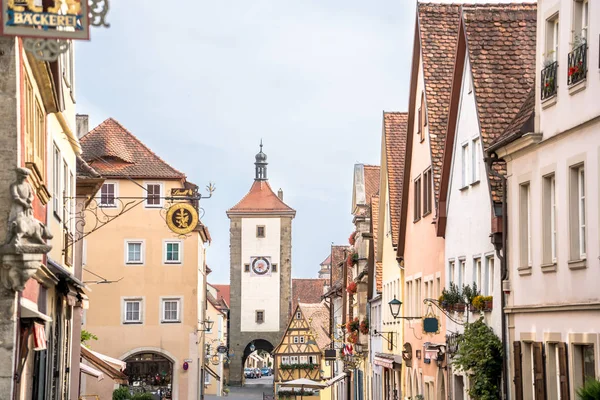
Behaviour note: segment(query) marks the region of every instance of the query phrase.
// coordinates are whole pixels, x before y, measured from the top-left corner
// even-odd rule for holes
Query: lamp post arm
[[[396,333],[394,332],[383,332],[375,330],[373,330],[372,336],[378,336],[385,340],[387,342],[391,344],[393,348],[397,348],[397,346],[392,339],[392,341],[391,341],[381,334],[385,334]]]

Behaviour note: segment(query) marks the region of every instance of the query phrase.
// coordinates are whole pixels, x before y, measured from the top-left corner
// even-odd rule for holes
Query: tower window
[[[250,264],[244,264],[244,272],[250,272]]]
[[[256,313],[256,323],[264,323],[264,310],[257,310]]]
[[[271,268],[272,272],[277,272],[277,269],[278,265],[276,264],[272,264]]]
[[[265,226],[257,226],[256,229],[256,237],[259,238],[265,238]]]

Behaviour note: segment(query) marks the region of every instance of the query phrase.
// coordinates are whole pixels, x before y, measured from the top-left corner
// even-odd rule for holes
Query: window
[[[432,171],[430,167],[428,170],[424,172],[423,177],[423,216],[427,215],[432,212]]]
[[[479,258],[474,258],[473,263],[473,280],[477,286],[477,289],[480,290],[482,289],[482,271],[481,258],[477,257]]]
[[[595,379],[595,363],[594,346],[591,344],[578,344],[573,346],[573,382],[576,389],[584,385],[589,380]]]
[[[150,183],[146,185],[146,196],[147,194],[145,205],[147,207],[162,207],[161,189],[162,185],[159,183]]]
[[[293,338],[293,342],[294,344],[298,344],[299,342],[299,338],[298,336],[294,336]]]
[[[116,187],[116,183],[104,183],[101,188],[100,195],[100,207],[116,207],[115,197]]]
[[[211,381],[211,379],[210,372],[209,374],[205,368],[204,373],[204,383],[205,385],[209,385]]]
[[[520,230],[519,234],[520,250],[520,263],[521,267],[532,266],[531,233],[531,225],[530,192],[530,183],[528,182],[520,185],[520,190],[519,194],[520,198],[520,205],[519,203],[520,211]]]
[[[461,288],[463,284],[465,284],[466,277],[465,272],[466,274],[466,260],[464,259],[460,259],[462,260],[459,260],[458,282],[458,287]]]
[[[303,364],[307,364],[308,362],[308,357],[306,356],[300,356],[300,363]]]
[[[315,359],[315,357],[313,356],[308,356],[308,363],[311,364],[316,364]]]
[[[62,212],[63,216],[63,221],[67,222],[69,220],[68,209],[64,204],[69,200],[70,194],[69,192],[70,188],[69,176],[70,174],[69,169],[67,163],[63,161],[63,176],[62,174],[63,182],[63,208]]]
[[[546,61],[554,62],[558,60],[557,54],[558,56],[559,32],[559,15],[555,13],[555,15],[546,20],[546,53],[545,55]]]
[[[277,272],[277,269],[278,265],[276,264],[272,264],[271,267],[271,271],[273,272]]]
[[[556,263],[557,258],[556,253],[556,240],[557,236],[556,227],[556,196],[555,192],[556,188],[554,174],[543,177],[543,200],[542,209],[544,217],[543,218],[543,263],[546,264]]]
[[[462,146],[461,153],[461,164],[462,178],[461,182],[462,182],[461,188],[467,187],[468,183],[468,172],[469,154],[468,143],[464,143]]]
[[[420,140],[420,142],[424,142],[424,134],[425,126],[427,125],[425,108],[424,97],[424,93],[422,93],[420,106],[418,110],[418,126],[417,128]]]
[[[300,336],[300,343],[305,343],[305,337],[304,336]]]
[[[414,310],[417,314],[414,316],[419,316],[421,315],[422,295],[422,280],[419,278],[415,280],[415,291],[416,289],[415,298],[415,308]]]
[[[586,222],[585,181],[585,174],[584,165],[579,165],[570,168],[570,211],[570,230],[571,242],[570,246],[571,250],[571,260],[584,260],[586,257]]]
[[[471,171],[472,175],[471,178],[471,182],[474,183],[479,182],[480,178],[480,165],[479,167],[480,159],[479,161],[480,155],[480,143],[479,138],[472,139],[471,160]]]
[[[455,267],[455,261],[450,261],[449,264],[449,279],[450,283],[456,282]]]
[[[256,229],[256,237],[259,238],[265,238],[265,226],[257,226]]]
[[[281,364],[284,365],[289,365],[290,361],[289,362],[289,357],[287,356],[282,356],[281,359]]]
[[[487,256],[486,259],[486,274],[484,290],[483,291],[484,295],[489,296],[493,295],[494,287],[494,256]]]
[[[54,212],[57,218],[61,218],[61,190],[60,186],[61,182],[61,176],[60,178],[61,170],[60,168],[61,164],[61,155],[58,147],[54,143],[53,150],[53,204]]]
[[[126,241],[126,264],[142,264],[143,262],[144,245],[143,241]]]
[[[244,264],[244,272],[250,272],[250,264]]]
[[[36,96],[28,74],[24,74],[24,91],[25,103],[24,107],[25,123],[25,131],[26,149],[25,154],[27,167],[33,170],[43,180],[45,176],[45,162],[46,158],[45,143],[45,114],[41,105]]]
[[[168,299],[162,299],[162,322],[181,322],[180,318],[181,298],[172,298]]]
[[[124,314],[123,323],[142,323],[142,299],[124,299]]]
[[[165,241],[164,246],[165,244],[164,255],[164,262],[168,264],[182,264],[182,247],[183,243],[180,241]]]
[[[298,356],[290,356],[290,362],[293,364],[298,364]]]
[[[588,11],[589,9],[588,0],[575,0],[573,3],[573,43],[581,43],[587,39],[588,25]]]
[[[441,295],[442,291],[441,286],[441,279],[442,278],[438,277],[436,279],[436,287],[435,298],[437,298]]]
[[[256,313],[256,323],[264,323],[264,319],[265,315],[264,314],[264,310],[257,310]]]
[[[414,184],[414,222],[420,220],[421,216],[421,178],[420,176],[415,179]]]
[[[302,317],[301,313],[299,310],[296,314],[296,319],[301,319]]]

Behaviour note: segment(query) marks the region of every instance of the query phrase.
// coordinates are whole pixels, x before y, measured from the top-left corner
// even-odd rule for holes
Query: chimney
[[[89,132],[89,116],[86,114],[77,114],[76,117],[76,132],[78,139],[79,139],[83,136]]]
[[[283,190],[280,188],[278,191],[278,197],[282,202],[283,200]]]

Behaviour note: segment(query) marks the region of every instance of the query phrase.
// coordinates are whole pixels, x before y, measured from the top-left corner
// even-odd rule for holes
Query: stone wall
[[[18,143],[17,70],[16,39],[12,37],[0,36],[0,166],[0,227],[0,243],[4,242],[6,234],[6,227],[11,203],[9,191],[9,186],[15,179],[14,169],[18,164],[19,160],[18,153],[19,147]],[[16,309],[16,295],[14,291],[0,288],[0,361],[0,392],[9,399],[13,384],[13,370],[15,353],[16,325],[17,318]]]

